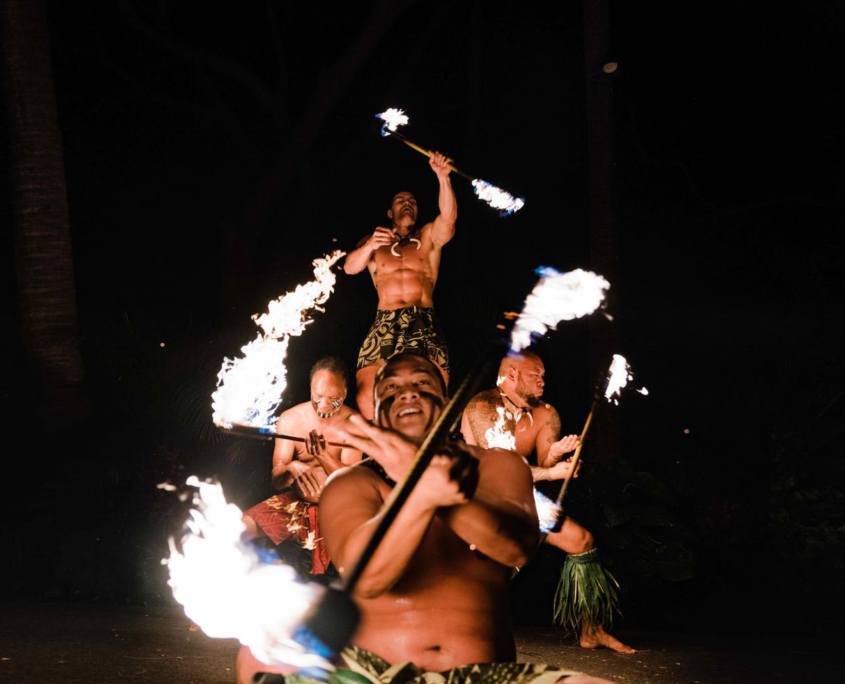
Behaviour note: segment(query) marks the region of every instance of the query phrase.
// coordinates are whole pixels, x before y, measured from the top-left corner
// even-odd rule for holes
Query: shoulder
[[[341,408],[339,416],[339,422],[342,423],[346,422],[350,418],[355,415],[359,415],[359,413],[347,405],[345,403]]]
[[[489,389],[478,393],[467,403],[467,411],[476,411],[486,408],[490,408],[499,405],[499,394],[497,389]]]
[[[292,407],[284,411],[279,418],[279,423],[289,424],[296,424],[304,422],[309,417],[311,409],[310,402],[303,402]]]
[[[419,236],[423,245],[431,249],[439,249],[439,247],[434,241],[432,233],[434,226],[434,222],[428,222],[419,231]]]
[[[324,490],[321,496],[321,505],[326,496],[332,497],[345,494],[351,491],[355,492],[357,497],[370,493],[381,496],[381,484],[387,485],[376,473],[359,462],[353,465],[336,470],[328,479]]]
[[[559,415],[555,407],[548,403],[544,403],[533,410],[535,422],[549,421],[553,421],[555,420],[560,421]]]

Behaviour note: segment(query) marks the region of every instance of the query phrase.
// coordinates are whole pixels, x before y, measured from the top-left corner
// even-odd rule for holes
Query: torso
[[[310,402],[303,402],[282,413],[277,423],[277,432],[294,436],[306,437],[310,431],[315,430],[322,434],[329,427],[337,427],[354,414],[353,410],[346,405],[342,406],[338,414],[326,420],[322,420],[317,417]],[[294,459],[310,467],[320,482],[324,483],[328,475],[323,467],[316,458],[307,452],[304,443],[294,441]],[[333,457],[339,460],[341,455],[341,447],[328,445],[326,450]]]
[[[433,292],[439,269],[441,250],[435,246],[431,238],[431,223],[411,236],[420,241],[420,247],[414,242],[393,249],[400,257],[391,252],[391,246],[384,246],[375,251],[368,266],[379,297],[378,308],[384,310],[390,310],[413,306],[433,307]]]
[[[514,660],[514,646],[511,635],[509,607],[505,599],[512,570],[471,549],[439,519],[435,517],[405,576],[388,592],[376,598],[359,600],[363,619],[354,640],[357,645],[372,651],[393,664],[410,660],[426,670],[444,670],[464,663]],[[392,487],[372,471],[361,468],[373,481],[384,501],[389,495]]]
[[[515,435],[516,450],[522,457],[536,465],[534,455],[538,433],[543,424],[547,421],[551,410],[550,405],[544,403],[537,407],[530,409],[530,417],[526,411],[520,413],[517,408],[501,395],[498,389],[489,389],[475,396],[468,407],[470,426],[477,443],[484,448],[488,447],[484,433],[494,426],[499,416],[497,408],[505,408],[505,428]]]

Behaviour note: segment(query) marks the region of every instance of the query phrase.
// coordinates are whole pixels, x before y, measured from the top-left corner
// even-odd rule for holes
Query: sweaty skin
[[[468,404],[462,418],[462,433],[467,443],[487,447],[486,431],[494,426],[499,417],[498,408],[505,409],[505,428],[515,436],[516,452],[530,463],[534,481],[555,481],[570,477],[572,465],[561,457],[577,448],[580,440],[576,434],[560,437],[561,421],[555,407],[541,401],[544,388],[545,367],[541,359],[529,352],[520,357],[507,357],[502,360],[498,375],[498,387],[480,392]],[[569,554],[582,553],[594,548],[594,539],[589,531],[571,518],[566,517],[560,531],[547,534],[545,541]],[[580,645],[585,648],[606,647],[621,653],[635,653],[634,649],[624,644],[601,628],[584,625],[580,637]]]
[[[355,250],[348,254],[344,263],[344,272],[353,275],[368,269],[377,292],[379,310],[392,310],[414,306],[429,308],[433,307],[433,292],[438,276],[442,247],[454,237],[457,215],[457,204],[449,176],[449,159],[436,151],[428,162],[439,183],[438,205],[439,213],[435,220],[417,229],[416,225],[418,217],[416,198],[409,192],[396,193],[386,214],[391,221],[391,227],[376,227],[372,233],[361,240]],[[366,418],[373,419],[372,398],[373,378],[383,362],[359,369],[356,374],[358,408]]]

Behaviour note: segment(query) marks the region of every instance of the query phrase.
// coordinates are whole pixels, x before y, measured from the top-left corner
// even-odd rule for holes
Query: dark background
[[[600,134],[611,143],[613,320],[566,323],[538,345],[548,371],[547,398],[561,410],[565,431],[578,432],[589,405],[593,376],[589,351],[612,332],[650,396],[629,395],[596,423],[618,431],[617,448],[590,455],[572,493],[570,513],[588,524],[622,585],[627,627],[733,631],[839,630],[844,626],[838,589],[843,570],[843,381],[841,287],[843,204],[841,65],[845,8],[841,2],[818,2],[778,9],[766,3],[609,3],[606,59],[619,61],[617,73],[585,72],[585,25],[581,3],[384,2],[344,4],[257,2],[212,7],[209,3],[124,0],[111,3],[46,2],[64,156],[88,417],[61,428],[43,416],[43,389],[20,334],[12,230],[4,230],[1,403],[8,424],[3,448],[2,593],[5,597],[136,603],[170,602],[159,560],[180,522],[181,506],[154,484],[195,473],[220,477],[230,497],[244,508],[269,493],[270,446],[220,436],[210,424],[210,397],[221,362],[256,334],[249,316],[309,277],[311,260],[337,247],[348,249],[380,223],[392,194],[405,188],[417,193],[424,221],[436,214],[436,182],[423,157],[379,135],[374,114],[394,105],[409,112],[408,138],[452,155],[459,167],[527,198],[523,211],[501,219],[455,177],[460,213],[456,237],[445,249],[435,300],[453,357],[454,377],[461,377],[506,310],[519,309],[540,264],[600,269],[590,247],[589,86],[609,95],[611,125]],[[337,353],[352,363],[377,301],[368,276],[340,275],[326,311],[290,349],[285,406],[307,399],[307,367],[322,355]],[[523,622],[546,623],[562,554],[546,547],[515,582],[516,618]],[[3,223],[11,226],[14,202],[10,161],[3,161]]]

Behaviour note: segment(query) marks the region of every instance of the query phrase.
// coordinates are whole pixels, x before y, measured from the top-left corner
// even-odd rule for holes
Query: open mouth
[[[397,419],[405,418],[406,417],[416,415],[422,415],[422,410],[417,407],[407,407],[402,409],[397,412]]]

